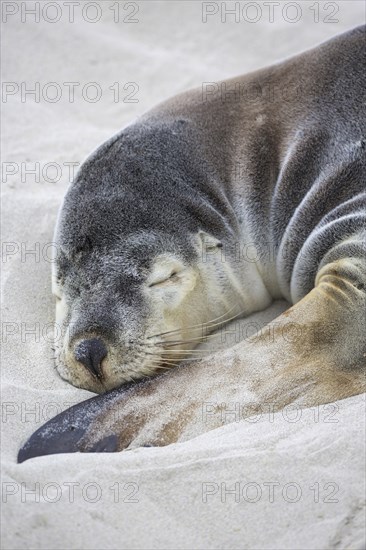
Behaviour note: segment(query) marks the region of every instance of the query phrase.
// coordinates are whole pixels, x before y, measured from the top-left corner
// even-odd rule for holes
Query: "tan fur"
[[[76,338],[60,343],[57,355],[59,374],[77,386],[98,392],[121,387],[114,394],[100,395],[94,402],[96,412],[83,422],[82,450],[88,450],[107,436],[118,437],[118,450],[144,445],[164,445],[193,437],[230,421],[230,411],[240,409],[240,421],[267,408],[273,412],[289,406],[312,407],[365,392],[366,274],[364,208],[365,145],[360,97],[364,87],[361,63],[364,47],[364,28],[358,28],[300,55],[273,66],[218,84],[216,92],[205,97],[201,88],[182,94],[156,107],[92,155],[80,173],[79,182],[65,200],[60,236],[70,257],[78,257],[78,282],[84,290],[82,305],[73,309],[73,288],[69,289],[71,316],[63,324],[76,320]],[[234,307],[244,317],[266,308],[274,300],[283,298],[294,304],[257,334],[227,350],[222,350],[127,388],[121,384],[155,374],[164,361],[178,362],[197,342],[196,326],[212,329],[215,318],[223,321]],[[143,318],[136,305],[139,294],[127,285],[132,272],[136,276],[145,269],[143,246],[147,236],[140,226],[159,229],[163,219],[169,231],[151,258],[151,270],[146,281],[140,276],[140,288],[149,314]],[[93,331],[102,323],[101,334],[110,348],[102,363],[103,382],[91,374],[73,353],[80,340],[99,336]],[[96,216],[98,208],[85,209],[82,228],[72,206],[87,184],[92,195],[114,197],[109,212],[113,233],[100,234]],[[222,86],[229,91],[238,84],[245,89],[277,89],[272,98],[262,94],[254,101],[221,94]],[[110,240],[110,249],[93,265],[96,273],[90,285],[89,245]],[[121,214],[119,204],[127,181],[134,191],[125,211],[135,208],[135,217]],[[243,251],[252,245],[261,253],[254,263],[242,252],[237,260],[236,245]],[[144,335],[133,347],[121,340],[121,331],[128,344],[138,331]],[[175,252],[181,245],[191,259],[188,265]],[[115,297],[115,318],[107,316],[111,296]],[[182,352],[168,347],[170,338],[180,341]],[[119,227],[117,244],[123,241],[125,247],[114,249],[115,227]],[[68,310],[59,304],[58,317],[61,323]],[[118,285],[109,272],[111,265],[118,274]],[[120,172],[123,158],[132,169]],[[286,99],[279,91],[297,91]],[[78,256],[84,245],[85,265]],[[182,186],[168,186],[178,178]],[[178,207],[172,224],[172,206]],[[119,281],[124,272],[123,293]],[[212,248],[206,256],[205,242]],[[127,243],[134,244],[128,255]],[[118,335],[110,328],[118,326]]]
[[[364,294],[339,273],[355,271],[352,262],[343,260],[329,265],[318,276],[318,284],[305,298],[282,314],[259,335],[254,336],[229,350],[221,351],[198,362],[175,369],[166,376],[160,376],[116,399],[112,407],[89,428],[85,439],[91,444],[107,434],[119,434],[119,450],[144,445],[162,445],[185,440],[222,425],[222,411],[241,403],[240,420],[267,410],[274,412],[288,406],[311,407],[355,395],[366,390],[365,372],[366,356],[364,352],[351,356],[356,351],[347,345],[353,334],[365,330],[364,313],[366,304]],[[208,423],[203,420],[204,403],[212,403],[215,414],[210,414]],[[290,323],[297,328],[297,338],[289,338],[287,331]]]

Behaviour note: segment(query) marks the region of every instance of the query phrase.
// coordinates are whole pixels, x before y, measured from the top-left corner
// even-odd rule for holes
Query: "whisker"
[[[166,356],[169,357],[171,353],[180,354],[184,354],[189,355],[193,353],[201,354],[203,357],[206,353],[207,354],[210,352],[207,350],[195,350],[197,349],[189,350],[179,350],[174,349],[170,350],[167,350],[166,355],[163,354],[162,357]],[[199,356],[198,354],[197,357]]]
[[[165,362],[156,362],[154,366],[156,368],[160,368],[169,369],[173,367],[178,367],[180,363],[167,362],[163,361]],[[164,366],[164,363],[168,364],[170,366]]]
[[[155,353],[145,352],[147,356],[148,355],[155,357],[164,357],[164,355],[168,355],[168,357],[170,353],[183,353],[187,354],[192,353],[200,353],[205,354],[203,353],[208,353],[208,350],[198,350],[195,348],[193,349],[188,349],[190,350],[183,349],[163,350],[159,353]]]
[[[203,341],[206,339],[212,338],[216,338],[218,334],[210,334],[206,335],[202,335],[202,336],[197,338],[193,338],[190,340],[178,340],[174,342],[174,340],[173,339],[173,343],[175,346],[177,342],[181,344],[185,344],[186,343],[188,344],[196,340]],[[234,315],[228,319],[225,319],[225,321],[220,321],[220,322],[210,326],[209,328],[211,328],[218,325],[222,325],[224,322],[228,323],[241,315],[242,315],[243,311],[241,311],[236,315]],[[172,343],[168,339],[163,343],[165,344],[163,345]],[[160,344],[163,342],[157,342]]]
[[[153,360],[151,363],[156,365],[154,366],[162,366],[165,364],[169,365],[170,367],[179,366],[182,362],[186,362],[193,361],[201,359],[201,357],[197,357],[199,358],[182,358],[178,363],[175,361],[163,359],[162,361]]]
[[[172,359],[167,358],[157,357],[150,360],[149,361],[149,362],[154,363],[162,363],[167,362],[165,363],[172,362],[172,363],[176,362],[177,359],[175,358],[170,358]]]
[[[172,363],[176,360],[171,359],[167,359],[158,358],[150,360],[151,363],[157,363],[172,362]]]
[[[244,310],[241,310],[239,313],[229,318],[214,324],[211,324],[209,328],[211,329],[213,326],[222,325],[223,323],[227,323],[230,322],[236,318],[244,313]]]
[[[168,366],[164,366],[160,364],[153,367],[157,370],[162,369],[167,370],[171,370],[172,367],[177,367],[180,365],[178,364],[174,364],[167,367]]]
[[[217,335],[213,334],[211,335],[206,335],[201,337],[193,338],[189,340],[181,340],[171,341],[167,340],[154,343],[154,345],[168,345],[166,344],[173,345],[184,344],[198,341],[198,343],[207,340],[214,338],[217,338]]]
[[[201,342],[212,338],[217,338],[217,334],[212,334],[210,335],[204,334],[201,336],[196,338],[192,338],[188,340],[179,340],[175,341],[163,340],[159,342],[155,342],[154,345],[174,345],[190,343],[197,341]],[[226,323],[233,321],[233,320],[241,315],[242,315],[243,311],[240,312],[230,318],[210,326],[209,328],[212,328],[214,326],[221,325],[225,322]]]
[[[225,316],[231,312],[236,306],[238,304],[236,304],[226,312],[223,314],[205,323],[201,323],[196,325],[192,325],[186,328],[189,330],[193,329],[197,327],[198,328],[202,327],[204,325],[210,325],[219,319]],[[148,336],[145,338],[150,339],[156,337],[174,333],[179,332],[182,330],[180,329],[174,329],[174,330]],[[222,323],[217,323],[220,324]]]

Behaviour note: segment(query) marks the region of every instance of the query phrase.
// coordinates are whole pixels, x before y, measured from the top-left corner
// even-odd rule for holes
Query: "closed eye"
[[[177,275],[177,271],[173,271],[169,276],[165,278],[149,284],[149,287],[154,287],[165,284],[177,282],[179,279],[179,277]]]

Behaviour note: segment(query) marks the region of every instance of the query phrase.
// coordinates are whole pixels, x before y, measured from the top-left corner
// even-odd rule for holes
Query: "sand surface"
[[[51,340],[54,305],[50,290],[50,247],[57,210],[69,182],[69,163],[80,163],[94,147],[161,100],[183,90],[252,70],[303,50],[364,21],[364,2],[319,3],[319,22],[314,22],[313,2],[296,2],[303,14],[297,23],[288,22],[296,16],[289,8],[285,18],[280,9],[271,23],[264,5],[258,23],[230,18],[223,24],[219,13],[202,22],[202,2],[138,2],[139,10],[120,2],[120,22],[113,21],[117,13],[110,9],[114,2],[98,2],[102,18],[93,24],[80,15],[85,2],[76,7],[74,23],[69,22],[65,5],[60,1],[61,19],[53,24],[44,19],[56,17],[52,8],[36,22],[19,11],[2,24],[2,72],[8,93],[2,103],[3,134],[2,233],[4,243],[2,267],[3,328],[1,381],[2,397],[2,549],[223,548],[295,549],[364,549],[365,396],[357,396],[335,404],[287,414],[279,413],[230,424],[185,443],[162,448],[139,449],[119,454],[60,455],[34,459],[17,466],[15,457],[20,446],[42,423],[69,406],[90,397],[90,393],[72,387],[59,378],[53,366]],[[70,82],[76,82],[74,102],[69,98]],[[265,314],[269,320],[275,316],[282,303]],[[24,92],[39,85],[39,98]],[[99,101],[88,101],[99,89],[103,92]],[[61,89],[61,97],[55,103],[51,101]],[[220,3],[213,3],[209,9],[219,9]],[[92,7],[86,16],[95,18]],[[137,19],[130,24],[122,18]]]

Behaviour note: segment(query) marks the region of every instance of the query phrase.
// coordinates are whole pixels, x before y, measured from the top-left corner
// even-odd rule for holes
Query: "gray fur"
[[[313,288],[317,272],[324,262],[345,257],[363,258],[366,220],[365,193],[366,153],[364,92],[366,88],[364,59],[365,27],[359,27],[300,55],[268,68],[225,82],[226,90],[233,90],[236,83],[244,90],[262,90],[255,98],[245,93],[222,96],[220,90],[204,99],[201,88],[176,97],[152,110],[97,149],[84,163],[67,193],[60,213],[55,237],[59,247],[56,276],[67,297],[71,312],[65,323],[73,322],[74,339],[90,332],[99,332],[118,348],[122,339],[143,339],[149,331],[150,308],[141,291],[155,257],[164,252],[176,253],[188,266],[199,260],[194,238],[200,230],[217,239],[225,253],[225,261],[234,264],[237,242],[242,247],[251,242],[261,252],[256,264],[259,275],[272,298],[284,297],[295,304]],[[274,89],[272,98],[263,92]]]

